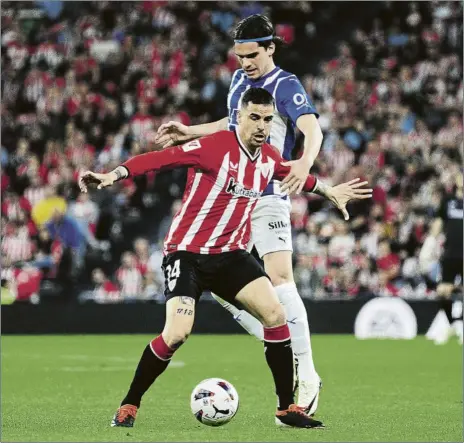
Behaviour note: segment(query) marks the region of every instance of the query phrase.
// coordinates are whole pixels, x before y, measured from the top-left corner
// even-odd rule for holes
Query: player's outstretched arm
[[[372,189],[363,187],[369,183],[366,181],[360,182],[359,178],[332,187],[326,184],[325,184],[314,176],[310,174],[306,176],[306,180],[303,185],[303,191],[308,192],[315,193],[324,197],[333,202],[338,209],[342,212],[345,220],[349,220],[349,214],[346,208],[347,203],[351,200],[358,199],[366,199],[372,197]],[[290,168],[286,163],[281,161],[274,172],[273,178],[281,180],[288,174]],[[281,192],[288,193],[289,186],[286,186],[286,191],[282,185]]]
[[[157,147],[162,149],[179,144],[184,143],[197,138],[215,133],[216,132],[227,129],[228,118],[226,117],[218,121],[200,125],[188,126],[176,121],[171,121],[162,125],[158,129],[154,142]]]
[[[90,171],[86,171],[79,179],[79,186],[82,192],[87,192],[89,185],[96,185],[97,189],[102,189],[112,185],[117,181],[128,177],[144,174],[150,171],[158,171],[177,168],[178,167],[192,167],[203,168],[208,162],[208,151],[215,143],[208,139],[196,140],[180,146],[176,146],[160,151],[154,151],[134,156],[129,159],[109,173],[101,174]]]
[[[318,180],[316,182],[315,188],[310,191],[322,196],[333,202],[336,207],[342,212],[345,220],[349,220],[349,214],[346,207],[347,203],[351,200],[367,199],[372,197],[372,189],[364,187],[369,183],[366,181],[360,182],[359,177],[350,181],[332,187]]]

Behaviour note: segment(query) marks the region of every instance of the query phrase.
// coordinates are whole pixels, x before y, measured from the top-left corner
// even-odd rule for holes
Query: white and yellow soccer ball
[[[211,426],[221,426],[231,421],[238,411],[239,403],[239,399],[237,391],[231,383],[225,380],[218,378],[210,378],[202,381],[195,387],[191,395],[191,410],[197,420],[206,425]]]

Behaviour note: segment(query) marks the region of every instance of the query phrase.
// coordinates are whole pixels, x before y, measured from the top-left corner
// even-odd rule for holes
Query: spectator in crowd
[[[341,221],[336,223],[334,233],[331,238],[329,242],[328,249],[329,256],[331,260],[338,262],[340,264],[344,264],[348,262],[351,258],[354,248],[355,244],[355,240],[353,234],[349,232],[346,223]]]
[[[442,219],[436,218],[432,223],[429,229],[429,232],[420,250],[419,261],[420,271],[421,273],[429,284],[436,285],[438,281],[440,273],[440,257],[442,253],[443,241],[442,229],[443,223]]]
[[[1,259],[1,271],[2,287],[6,288],[10,291],[8,295],[12,297],[15,302],[30,302],[35,304],[40,301],[39,290],[42,277],[42,272],[36,268],[31,266],[18,267],[6,256],[2,254]]]
[[[108,279],[104,272],[100,268],[96,268],[92,273],[92,280],[95,285],[93,291],[93,295],[95,302],[100,304],[109,303],[117,303],[122,301],[122,296],[120,291],[118,287],[112,282]]]
[[[52,240],[49,232],[45,226],[42,226],[39,230],[37,238],[37,250],[33,260],[30,264],[33,266],[43,270],[48,270],[48,275],[52,277],[56,276],[63,251],[61,242],[58,239]]]
[[[394,253],[392,253],[389,241],[384,239],[379,245],[376,263],[377,267],[379,271],[383,276],[388,283],[394,280],[398,277],[400,270],[400,259],[398,255]]]
[[[141,272],[137,265],[137,261],[135,255],[131,252],[126,252],[122,255],[121,264],[116,273],[116,277],[119,284],[121,295],[125,301],[134,301],[143,294],[143,277]]]
[[[27,230],[21,229],[25,227],[17,222],[11,222],[6,226],[4,235],[2,237],[2,252],[8,261],[13,264],[18,262],[31,260],[33,254],[33,245],[29,237]]]
[[[137,238],[134,242],[134,246],[135,258],[137,266],[143,277],[147,272],[148,264],[150,256],[149,251],[149,244],[147,239],[143,238]]]
[[[97,204],[91,200],[89,194],[80,193],[75,202],[70,205],[68,214],[76,221],[80,228],[82,234],[85,238],[88,244],[97,248],[98,244],[95,238],[96,224],[98,220],[99,210]]]
[[[65,249],[68,249],[72,253],[74,266],[78,269],[82,266],[87,243],[85,238],[78,224],[74,219],[57,209],[55,209],[51,220],[46,225],[47,229],[51,236],[52,240],[59,240]]]

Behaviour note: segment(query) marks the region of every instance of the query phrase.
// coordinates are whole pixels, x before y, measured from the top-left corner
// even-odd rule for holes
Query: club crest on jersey
[[[259,198],[263,192],[259,192],[252,189],[248,189],[243,186],[239,183],[232,177],[229,180],[227,187],[226,192],[233,195],[237,197],[255,198]]]

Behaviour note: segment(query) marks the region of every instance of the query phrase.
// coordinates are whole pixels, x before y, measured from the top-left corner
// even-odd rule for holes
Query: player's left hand
[[[281,187],[281,191],[289,195],[296,193],[297,194],[301,193],[305,184],[307,178],[311,167],[312,167],[313,163],[309,160],[305,158],[301,158],[293,161],[282,162],[282,165],[290,167],[290,173],[283,179]]]
[[[373,189],[363,187],[369,183],[366,181],[360,182],[359,177],[348,182],[343,183],[336,186],[330,187],[326,195],[342,213],[345,220],[349,220],[349,214],[346,208],[347,203],[351,200],[367,199],[372,197]]]
[[[89,185],[96,185],[97,189],[102,189],[106,187],[110,186],[117,180],[117,176],[113,172],[102,174],[96,173],[89,171],[85,171],[82,175],[79,180],[79,187],[82,193],[87,193]]]

